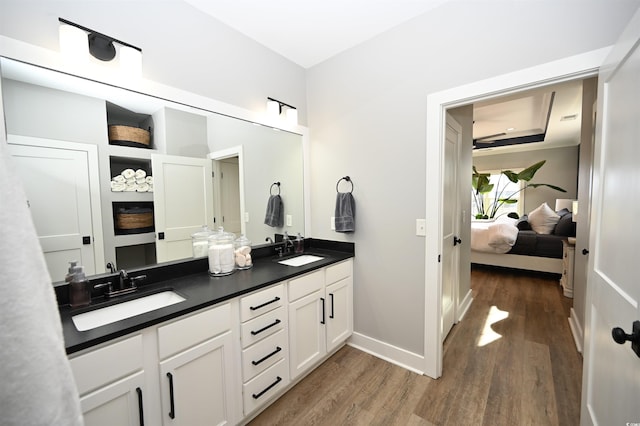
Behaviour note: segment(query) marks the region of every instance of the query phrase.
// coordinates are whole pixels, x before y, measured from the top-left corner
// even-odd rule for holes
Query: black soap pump
[[[73,273],[71,281],[69,284],[70,304],[71,308],[76,308],[89,305],[91,298],[91,293],[89,283],[85,275],[83,266],[72,266],[69,270],[73,269]]]

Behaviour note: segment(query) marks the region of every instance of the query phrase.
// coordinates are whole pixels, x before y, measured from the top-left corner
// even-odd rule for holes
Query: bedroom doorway
[[[607,48],[594,51],[486,80],[436,93],[427,96],[427,141],[426,145],[427,167],[426,181],[430,183],[429,187],[440,187],[440,197],[443,193],[444,156],[443,152],[444,130],[444,117],[447,110],[475,102],[552,84],[595,76],[607,53]],[[425,325],[424,374],[436,379],[442,375],[442,361],[443,349],[442,344],[433,344],[433,342],[442,342],[442,265],[438,263],[442,250],[442,238],[426,240],[425,304]],[[443,235],[442,223],[443,219],[440,215],[440,220],[427,223],[427,235]],[[439,209],[442,215],[442,203]]]

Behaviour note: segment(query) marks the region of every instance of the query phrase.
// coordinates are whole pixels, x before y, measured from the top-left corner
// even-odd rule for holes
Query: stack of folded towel
[[[145,171],[141,169],[136,170],[130,169],[125,169],[118,175],[113,177],[111,181],[111,191],[116,192],[153,192],[153,176],[147,176]]]

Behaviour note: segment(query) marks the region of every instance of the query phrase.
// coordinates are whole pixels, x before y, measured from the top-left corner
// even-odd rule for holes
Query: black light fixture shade
[[[112,39],[103,35],[99,33],[90,33],[88,36],[89,50],[90,54],[94,57],[102,61],[111,61],[116,55],[116,50]]]
[[[132,48],[140,52],[143,52],[140,48],[90,29],[62,18],[59,18],[59,22],[76,27],[88,33],[88,39],[89,51],[92,56],[100,60],[105,62],[113,60],[116,55],[116,49],[114,45],[114,42],[124,46]]]

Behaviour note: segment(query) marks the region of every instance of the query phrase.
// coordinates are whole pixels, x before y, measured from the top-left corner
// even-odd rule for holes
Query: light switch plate
[[[286,226],[292,226],[292,215],[286,215]]]
[[[335,230],[335,217],[331,217],[330,220],[330,228],[331,230]]]
[[[245,223],[248,223],[249,221],[249,212],[245,212]]]
[[[426,220],[424,219],[416,219],[416,235],[419,236],[426,236]]]

